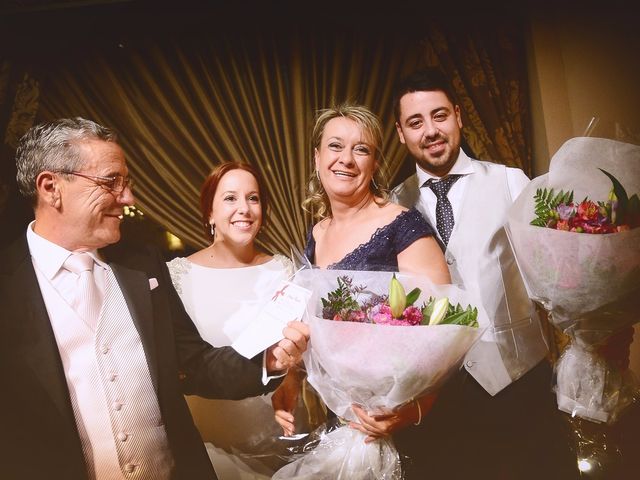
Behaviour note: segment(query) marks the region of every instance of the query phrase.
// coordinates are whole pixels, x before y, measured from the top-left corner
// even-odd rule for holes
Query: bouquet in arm
[[[342,419],[357,422],[358,418],[351,409],[353,404],[360,405],[371,414],[388,413],[414,399],[438,389],[450,374],[460,367],[463,357],[483,332],[477,322],[484,323],[483,311],[475,308],[479,303],[461,288],[451,285],[433,285],[424,278],[381,272],[367,272],[306,269],[297,275],[296,282],[313,291],[306,318],[311,330],[311,341],[304,358],[308,380],[331,410]],[[365,444],[365,434],[343,426],[323,436],[317,446],[299,459],[278,471],[273,479],[363,479],[374,478],[401,479],[400,460],[391,438],[384,438]]]
[[[549,173],[536,178],[529,184],[514,203],[508,214],[508,231],[530,297],[546,309],[553,324],[569,336],[570,342],[556,364],[555,388],[559,409],[594,422],[613,423],[622,411],[638,397],[637,384],[630,371],[612,366],[598,351],[612,335],[640,321],[640,206],[637,193],[640,189],[640,147],[606,139],[585,137],[568,140],[552,158]]]

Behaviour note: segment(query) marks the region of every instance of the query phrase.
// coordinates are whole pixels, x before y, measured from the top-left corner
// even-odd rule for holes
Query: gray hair
[[[92,121],[80,117],[60,119],[32,127],[23,136],[20,140],[16,152],[17,181],[19,192],[36,206],[37,198],[36,179],[41,172],[46,171],[56,172],[80,170],[84,163],[78,145],[81,141],[96,140],[115,142],[117,137],[115,132]]]

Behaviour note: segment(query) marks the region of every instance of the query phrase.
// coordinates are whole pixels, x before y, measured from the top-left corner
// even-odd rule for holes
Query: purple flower
[[[568,220],[576,214],[576,209],[572,202],[569,204],[559,204],[556,209],[560,219],[566,221]]]

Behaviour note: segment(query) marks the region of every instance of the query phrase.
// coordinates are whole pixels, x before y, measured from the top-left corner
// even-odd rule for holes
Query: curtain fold
[[[475,21],[462,21],[452,25],[430,24],[424,42],[425,64],[440,67],[449,78],[462,109],[464,138],[478,158],[521,168],[530,176],[532,171],[529,107],[525,48],[521,22],[497,22],[489,30],[482,18]]]
[[[383,120],[387,177],[395,179],[402,168],[407,168],[405,148],[397,140],[391,103],[392,85],[398,77],[435,60],[452,76],[457,91],[467,80],[471,66],[464,70],[476,47],[482,55],[473,64],[471,86],[488,74],[477,69],[488,61],[492,80],[483,83],[483,95],[476,95],[478,87],[464,98],[465,120],[474,151],[485,158],[526,167],[526,149],[512,133],[519,130],[513,109],[521,101],[522,85],[495,98],[496,105],[487,103],[488,85],[502,87],[505,83],[493,63],[502,62],[472,36],[460,37],[431,28],[425,36],[369,34],[341,31],[322,34],[312,31],[194,34],[188,38],[130,41],[124,47],[72,59],[51,68],[42,94],[41,115],[44,119],[81,115],[117,130],[135,181],[136,204],[146,215],[196,249],[206,245],[199,216],[198,199],[201,182],[216,164],[232,160],[249,162],[263,172],[272,202],[266,225],[257,241],[268,251],[289,255],[291,246],[302,249],[311,220],[300,207],[313,166],[309,139],[316,111],[337,102],[350,101],[365,104]],[[509,94],[514,100],[503,109]]]

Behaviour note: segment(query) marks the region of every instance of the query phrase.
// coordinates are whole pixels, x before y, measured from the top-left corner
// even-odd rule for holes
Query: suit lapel
[[[154,338],[153,310],[150,289],[149,280],[145,272],[131,269],[117,263],[110,263],[126,302],[134,323],[142,341],[148,366],[156,392],[158,391],[158,377],[156,357],[156,344]]]
[[[8,277],[12,287],[11,294],[13,298],[7,300],[10,305],[20,306],[20,311],[12,308],[10,313],[16,321],[22,322],[22,326],[16,330],[16,335],[12,344],[15,349],[16,358],[22,358],[35,378],[43,385],[43,391],[47,392],[60,413],[66,421],[75,427],[75,422],[62,362],[58,348],[27,245],[26,238],[21,241],[17,242],[8,250]]]

